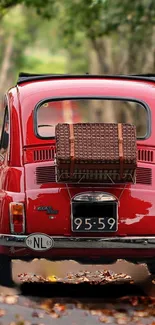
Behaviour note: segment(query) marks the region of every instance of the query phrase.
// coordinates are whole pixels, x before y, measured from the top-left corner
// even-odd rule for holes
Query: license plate
[[[72,224],[72,230],[76,232],[110,232],[117,231],[117,219],[113,217],[93,217],[89,218],[85,217],[74,217],[73,215]]]
[[[118,225],[117,216],[117,202],[92,203],[86,202],[88,203],[85,203],[73,202],[72,207],[72,231],[77,232],[116,232],[117,230]]]

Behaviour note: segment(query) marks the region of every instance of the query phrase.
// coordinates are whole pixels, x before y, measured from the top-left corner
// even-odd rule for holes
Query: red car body
[[[10,137],[8,151],[4,158],[1,153],[0,160],[0,250],[1,257],[7,260],[18,258],[25,260],[29,260],[35,257],[53,260],[72,259],[86,263],[109,263],[121,258],[135,262],[146,262],[152,266],[155,259],[155,126],[155,78],[148,76],[93,76],[89,75],[77,76],[54,76],[50,75],[40,76],[22,76],[16,86],[10,89],[5,96],[4,109],[8,110],[10,122]],[[41,101],[48,98],[90,97],[131,98],[145,103],[149,110],[149,136],[143,140],[137,140],[138,162],[136,184],[84,185],[57,183],[55,179],[54,168],[55,140],[38,138],[34,130],[34,108]],[[93,191],[106,192],[118,198],[118,231],[109,233],[91,232],[83,233],[73,232],[71,226],[71,198],[78,194]],[[51,236],[54,246],[47,250],[34,250],[26,246],[25,242],[28,236],[35,233],[41,233]],[[10,202],[22,203],[24,207],[24,214],[21,225],[20,220],[11,220]],[[52,208],[49,218],[48,207]]]

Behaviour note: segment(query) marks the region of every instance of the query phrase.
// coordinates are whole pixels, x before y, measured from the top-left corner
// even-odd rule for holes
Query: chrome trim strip
[[[82,203],[86,203],[84,202],[88,203],[97,202],[97,203],[100,202],[98,203],[113,202],[118,200],[118,198],[116,196],[111,193],[99,190],[100,191],[91,191],[81,192],[73,196],[72,199],[73,202]],[[88,195],[88,196],[90,195],[95,198],[96,196],[96,194],[105,196],[106,199],[104,200],[97,200],[93,199],[89,201],[85,200],[77,200],[77,197],[82,197]],[[112,197],[112,199],[110,200],[108,200],[108,197]]]
[[[80,248],[81,249],[85,248],[90,249],[111,249],[109,248],[118,249],[120,248],[125,249],[146,249],[155,248],[155,236],[149,237],[105,237],[107,238],[99,237],[100,238],[92,237],[56,237],[50,236],[54,241],[54,248],[60,248],[62,249],[67,248],[72,249],[76,249]],[[1,234],[0,237],[0,246],[19,247],[27,248],[26,247],[26,240],[28,236],[29,235],[13,235]]]

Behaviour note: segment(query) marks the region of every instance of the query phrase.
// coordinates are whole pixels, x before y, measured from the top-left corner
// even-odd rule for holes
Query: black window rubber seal
[[[48,97],[43,99],[36,104],[34,108],[34,112],[33,116],[34,122],[34,132],[36,137],[43,140],[53,140],[55,139],[54,135],[53,137],[48,137],[40,136],[38,132],[37,116],[37,112],[40,106],[41,106],[46,103],[51,102],[59,101],[72,100],[114,100],[123,101],[134,102],[139,104],[144,107],[147,112],[148,116],[147,123],[147,132],[145,136],[143,137],[137,137],[137,140],[145,140],[149,138],[151,134],[151,128],[152,130],[151,123],[151,111],[147,103],[142,100],[136,99],[138,98],[128,97],[127,97],[107,96],[65,96],[61,97]]]

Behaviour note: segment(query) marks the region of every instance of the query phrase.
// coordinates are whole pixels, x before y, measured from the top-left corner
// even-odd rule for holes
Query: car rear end
[[[19,257],[22,249],[22,258],[45,257],[52,260],[73,259],[83,262],[112,262],[119,258],[123,258],[137,262],[155,257],[155,242],[154,165],[155,161],[153,140],[155,131],[151,129],[151,112],[154,119],[153,102],[151,95],[152,90],[152,82],[137,81],[125,79],[88,77],[74,78],[67,79],[61,78],[43,81],[25,81],[19,84],[20,91],[25,88],[25,93],[31,92],[31,99],[25,101],[24,92],[21,96],[21,116],[23,123],[23,163],[25,179],[25,200],[24,209],[18,206],[17,213],[23,213],[17,217],[12,216],[11,236],[3,238],[6,246],[11,244],[14,249],[14,256]],[[55,137],[55,128],[58,123],[68,123],[73,124],[78,123],[102,123],[106,124],[113,123],[117,124],[124,123],[136,126],[137,138],[136,143],[137,151],[135,173],[132,177],[123,179],[118,177],[113,178],[112,170],[106,167],[107,171],[99,181],[100,176],[93,179],[88,178],[63,180],[58,178],[57,153],[57,143]],[[106,170],[101,161],[99,174]],[[87,166],[84,173],[88,174]],[[78,111],[74,116],[74,109]],[[18,227],[14,224],[18,220]],[[42,88],[42,93],[37,91]],[[130,143],[131,139],[126,138]],[[82,163],[86,162],[81,158]],[[26,117],[26,108],[28,113]]]

